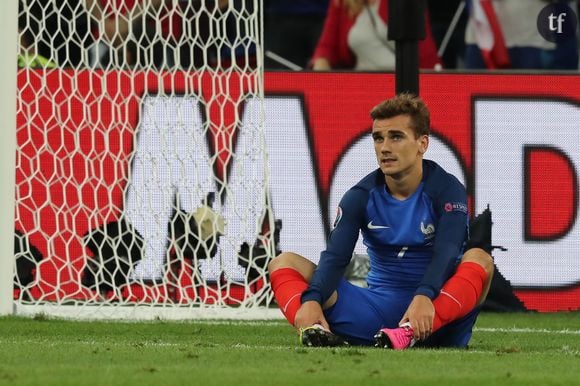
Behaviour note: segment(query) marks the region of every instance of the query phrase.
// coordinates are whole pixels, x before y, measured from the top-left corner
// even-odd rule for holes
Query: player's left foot
[[[397,350],[403,350],[412,347],[416,342],[412,328],[409,323],[406,323],[395,329],[383,328],[374,336],[375,340],[375,347],[385,348],[389,348]]]
[[[328,347],[347,346],[349,343],[342,338],[325,329],[319,324],[314,324],[312,326],[300,329],[300,343],[305,346],[312,347]]]

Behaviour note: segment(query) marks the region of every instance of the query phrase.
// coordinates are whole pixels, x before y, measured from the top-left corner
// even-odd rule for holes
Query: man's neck
[[[416,190],[422,181],[423,173],[422,163],[420,164],[409,173],[391,176],[385,176],[386,183],[391,196],[399,200],[404,200],[410,197]]]

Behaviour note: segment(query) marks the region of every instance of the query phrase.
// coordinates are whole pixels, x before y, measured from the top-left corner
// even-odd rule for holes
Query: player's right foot
[[[349,343],[342,338],[325,329],[319,324],[314,324],[312,326],[300,329],[300,343],[305,346],[312,347],[330,347],[345,346]]]
[[[412,347],[416,342],[411,324],[406,323],[395,329],[383,328],[374,336],[375,340],[375,347],[385,348],[389,348],[397,350],[403,350]]]

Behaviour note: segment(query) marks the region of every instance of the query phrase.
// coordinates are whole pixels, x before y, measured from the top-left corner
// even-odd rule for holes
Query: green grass
[[[414,349],[400,352],[371,348],[354,347],[341,349],[300,347],[292,329],[284,321],[254,322],[226,322],[79,322],[45,319],[0,318],[0,385],[302,385],[394,385],[470,385],[578,385],[580,381],[580,313],[544,314],[484,314],[479,317],[469,350],[445,349],[436,350]]]

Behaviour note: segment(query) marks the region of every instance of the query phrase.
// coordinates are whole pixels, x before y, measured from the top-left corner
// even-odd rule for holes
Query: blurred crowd
[[[35,67],[197,69],[208,66],[214,69],[256,67],[256,43],[260,32],[252,31],[247,20],[254,15],[254,0],[19,0],[19,66]],[[424,17],[426,36],[419,44],[420,67],[424,69],[494,69],[579,70],[578,30],[572,38],[548,41],[540,33],[535,21],[541,10],[550,3],[566,4],[578,15],[580,0],[427,0]],[[309,70],[326,71],[336,69],[366,71],[393,71],[395,64],[395,42],[388,40],[388,0],[264,0],[264,65],[266,70]]]

